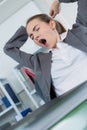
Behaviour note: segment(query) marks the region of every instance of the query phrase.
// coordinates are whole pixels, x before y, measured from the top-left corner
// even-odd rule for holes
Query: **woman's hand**
[[[54,0],[54,1],[51,6],[50,9],[50,16],[52,16],[54,18],[60,11],[60,4],[59,0]]]

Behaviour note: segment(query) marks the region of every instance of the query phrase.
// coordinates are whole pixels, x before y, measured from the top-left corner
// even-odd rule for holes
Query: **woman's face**
[[[33,20],[29,22],[26,29],[29,36],[36,44],[42,47],[50,49],[52,48],[56,48],[58,46],[56,45],[57,43],[60,39],[60,37],[56,29],[55,21],[51,20],[49,24],[42,21],[37,18],[38,19],[33,19]]]

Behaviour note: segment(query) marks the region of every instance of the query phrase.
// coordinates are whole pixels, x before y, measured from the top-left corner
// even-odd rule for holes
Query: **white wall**
[[[75,3],[65,3],[67,4],[63,3],[61,5],[61,18],[64,19],[62,20],[66,22],[65,23],[69,29],[70,28],[71,28],[73,23],[75,23],[77,11],[77,2],[73,2]]]

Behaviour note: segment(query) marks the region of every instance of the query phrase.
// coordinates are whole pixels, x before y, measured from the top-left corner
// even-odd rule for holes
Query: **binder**
[[[9,83],[5,83],[7,84],[4,84],[6,90],[10,96],[14,103],[19,103],[20,102],[16,95],[11,87]]]

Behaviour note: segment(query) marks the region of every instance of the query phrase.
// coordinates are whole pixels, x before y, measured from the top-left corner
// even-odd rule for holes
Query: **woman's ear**
[[[54,29],[52,30],[56,29],[56,22],[54,20],[50,20],[50,25],[51,29]]]

